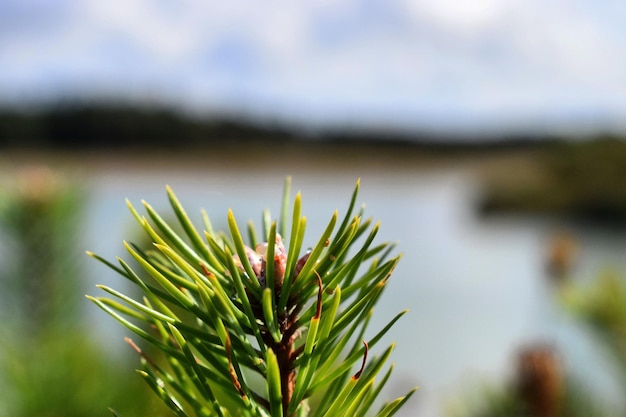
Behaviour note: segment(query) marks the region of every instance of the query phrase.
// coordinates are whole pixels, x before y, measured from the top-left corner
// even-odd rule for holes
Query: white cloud
[[[407,120],[431,120],[434,113],[446,120],[501,119],[506,113],[515,115],[548,113],[565,114],[569,110],[623,114],[626,106],[626,33],[620,22],[626,17],[625,7],[616,5],[606,13],[599,4],[558,0],[477,0],[469,3],[455,0],[343,1],[336,0],[293,2],[282,1],[244,2],[145,0],[69,1],[54,15],[59,23],[41,25],[42,14],[19,13],[25,20],[16,28],[8,28],[0,45],[0,91],[6,98],[29,90],[32,94],[88,88],[90,84],[102,88],[165,96],[176,100],[211,107],[216,103],[253,109],[256,102],[262,111],[275,108],[288,114],[315,114],[320,120],[362,114],[367,118],[379,116]]]
[[[502,0],[475,0],[470,2],[461,0],[441,0],[437,1],[427,0],[404,0],[404,5],[414,18],[420,21],[428,21],[435,25],[440,26],[467,36],[477,32],[482,32],[492,26],[497,25],[500,20],[521,6],[520,1]]]

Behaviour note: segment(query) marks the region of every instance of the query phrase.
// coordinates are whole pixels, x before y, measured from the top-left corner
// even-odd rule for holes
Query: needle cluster
[[[359,182],[341,222],[336,211],[314,245],[307,249],[304,245],[306,217],[302,216],[300,193],[290,205],[290,179],[285,185],[281,214],[277,222],[267,212],[264,216],[261,239],[252,223],[248,222],[245,242],[232,210],[228,214],[229,233],[214,231],[207,213],[202,211],[203,226],[201,230],[195,227],[172,190],[168,186],[167,193],[181,233],[177,233],[148,203],[142,202],[147,215],[142,215],[128,202],[129,209],[154,244],[148,249],[126,242],[124,246],[135,262],[134,267],[119,257],[116,264],[89,253],[138,286],[144,295],[139,301],[107,286],[99,286],[109,296],[88,298],[161,353],[162,361],[153,359],[128,337],[127,342],[140,354],[142,366],[138,373],[177,416],[323,417],[367,415],[391,374],[392,365],[382,372],[393,349],[393,344],[372,359],[367,354],[406,311],[400,313],[368,340],[364,340],[373,309],[400,257],[390,257],[394,245],[373,243],[380,225],[363,218],[363,209],[354,214]],[[416,390],[412,390],[405,396],[384,404],[375,416],[392,416]]]

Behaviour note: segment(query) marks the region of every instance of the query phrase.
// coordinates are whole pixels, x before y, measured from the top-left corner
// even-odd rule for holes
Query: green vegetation
[[[113,358],[93,337],[80,306],[82,277],[79,234],[83,205],[83,195],[47,168],[35,167],[23,171],[15,179],[14,186],[4,189],[0,201],[0,256],[3,265],[0,274],[0,415],[16,417],[76,417],[108,415],[107,407],[114,406],[127,413],[157,416],[163,415],[163,408],[146,395],[141,385],[126,377],[127,364],[118,356]]]
[[[383,369],[393,349],[393,344],[376,357],[368,353],[406,311],[400,313],[372,337],[365,340],[374,306],[380,297],[400,257],[389,258],[393,245],[373,243],[379,227],[355,208],[358,183],[343,219],[335,212],[311,250],[304,250],[306,219],[303,215],[300,194],[296,196],[290,213],[289,180],[286,185],[280,217],[272,222],[269,212],[264,213],[261,233],[249,222],[245,240],[232,212],[228,214],[229,234],[214,231],[205,212],[201,229],[195,227],[170,188],[167,193],[181,233],[177,233],[147,202],[143,204],[148,216],[141,215],[129,202],[131,212],[153,242],[152,248],[145,249],[131,243],[124,243],[136,266],[119,259],[117,265],[92,254],[96,258],[125,277],[142,290],[144,298],[134,299],[107,286],[99,286],[108,297],[88,297],[135,334],[161,352],[163,360],[158,360],[127,339],[140,356],[142,364],[139,374],[176,416],[266,416],[277,417],[366,416],[377,406],[376,399],[390,377],[392,368]],[[383,405],[376,415],[381,417],[392,416],[412,394],[414,389],[405,396]],[[151,281],[142,279],[138,271],[149,274]]]
[[[623,381],[626,381],[626,284],[623,277],[611,271],[606,271],[598,276],[591,285],[583,287],[577,286],[570,286],[564,293],[564,300],[570,311],[584,323],[602,343],[607,351],[611,353],[617,367],[623,376]]]

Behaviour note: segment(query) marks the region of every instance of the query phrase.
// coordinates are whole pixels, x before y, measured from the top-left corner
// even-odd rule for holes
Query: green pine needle
[[[88,251],[89,255],[126,278],[141,290],[143,297],[137,299],[107,286],[97,286],[110,297],[87,297],[127,328],[161,352],[164,363],[159,365],[129,341],[140,356],[143,366],[138,373],[177,417],[241,416],[260,417],[367,416],[391,374],[392,366],[387,370],[379,383],[374,382],[391,355],[393,344],[380,355],[367,360],[368,350],[374,347],[406,311],[401,312],[362,347],[362,341],[373,311],[400,257],[388,259],[394,246],[387,243],[373,245],[380,225],[362,217],[363,209],[354,215],[360,182],[355,185],[346,214],[333,213],[326,227],[310,250],[304,251],[306,222],[300,193],[290,202],[291,178],[286,179],[279,219],[273,219],[268,211],[263,212],[261,241],[253,223],[248,221],[245,229],[250,247],[246,245],[232,210],[227,213],[228,234],[214,231],[207,212],[201,210],[202,228],[197,228],[170,187],[165,189],[177,223],[170,224],[146,202],[141,202],[147,215],[141,215],[128,200],[128,209],[153,243],[147,247],[125,242],[124,246],[137,266],[137,272],[125,261],[118,258],[118,266]],[[414,391],[381,407],[378,416],[392,416],[408,399]],[[259,377],[265,385],[259,387]]]

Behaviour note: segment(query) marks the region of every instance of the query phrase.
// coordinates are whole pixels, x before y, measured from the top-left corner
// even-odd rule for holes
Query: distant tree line
[[[618,224],[626,228],[626,141],[620,137],[608,135],[599,135],[586,141],[553,143],[546,146],[535,155],[532,166],[528,167],[528,172],[516,172],[500,173],[486,180],[480,209],[483,213],[514,212],[530,214],[559,215],[579,220],[605,224],[612,227]]]
[[[409,131],[390,128],[342,128],[304,127],[282,122],[269,122],[237,114],[201,117],[193,117],[171,108],[114,103],[74,103],[70,102],[23,109],[0,106],[0,148],[76,149],[125,148],[131,147],[142,148],[180,149],[213,146],[218,143],[223,144],[256,141],[273,141],[315,140],[320,142],[368,145],[400,146],[447,152],[479,151],[541,146],[555,139],[536,135],[510,135],[487,139],[478,134],[474,137],[466,135],[449,135],[424,131]]]
[[[218,141],[265,140],[288,140],[293,138],[293,134],[285,128],[231,118],[219,118],[203,119],[190,117],[168,109],[138,107],[126,105],[64,105],[35,110],[0,109],[0,148],[58,148],[79,149],[133,147],[143,147],[174,148],[202,146]]]

